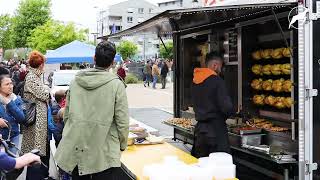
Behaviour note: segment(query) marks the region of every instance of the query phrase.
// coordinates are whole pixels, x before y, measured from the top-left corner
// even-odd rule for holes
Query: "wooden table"
[[[152,164],[155,164],[163,162],[165,156],[177,156],[179,159],[187,164],[191,164],[196,163],[198,162],[197,158],[196,158],[185,152],[167,143],[163,143],[165,144],[151,145],[137,145],[129,146],[126,151],[125,150],[122,154],[121,161],[123,165],[127,169],[128,173],[130,173],[134,175],[136,179],[141,180],[145,180],[148,178],[143,177],[143,170],[144,166]]]

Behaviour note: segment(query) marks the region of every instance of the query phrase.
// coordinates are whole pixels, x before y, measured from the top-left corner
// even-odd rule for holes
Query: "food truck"
[[[259,0],[243,1],[223,0],[225,1],[205,1],[207,6],[199,8],[169,10],[159,14],[148,20],[126,30],[103,37],[103,39],[109,39],[146,33],[155,33],[160,39],[172,37],[174,44],[174,116],[177,121],[164,122],[174,127],[174,139],[189,144],[193,144],[194,138],[193,128],[194,114],[191,98],[194,94],[191,92],[193,73],[193,69],[197,67],[203,67],[206,53],[214,51],[224,55],[225,64],[222,77],[224,78],[234,105],[242,111],[244,116],[240,118],[230,117],[227,121],[229,132],[229,138],[233,157],[237,167],[237,178],[242,179],[300,179],[320,179],[320,172],[317,167],[320,157],[320,99],[318,95],[320,84],[320,0]]]

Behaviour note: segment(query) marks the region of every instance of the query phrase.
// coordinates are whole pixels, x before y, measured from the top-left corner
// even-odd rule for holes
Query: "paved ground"
[[[153,89],[149,87],[144,88],[143,84],[129,84],[127,88],[127,92],[129,107],[132,108],[162,108],[167,109],[172,111],[173,105],[173,84],[169,83],[166,89]],[[162,85],[158,84],[158,88]]]
[[[171,82],[166,89],[158,89],[154,90],[151,88],[146,88],[141,84],[128,85],[127,89],[127,93],[130,111],[130,116],[135,119],[141,122],[158,130],[160,135],[163,136],[168,137],[167,142],[187,152],[190,152],[191,146],[185,145],[180,142],[176,142],[170,139],[173,137],[173,128],[169,126],[162,123],[163,121],[173,117],[173,85]],[[160,87],[159,83],[157,87]]]

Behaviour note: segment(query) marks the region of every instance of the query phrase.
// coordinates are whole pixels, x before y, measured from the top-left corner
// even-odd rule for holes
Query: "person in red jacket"
[[[117,71],[117,75],[123,79],[121,80],[125,80],[126,74],[126,72],[124,68],[123,69],[123,64],[120,64],[120,66],[118,70]]]

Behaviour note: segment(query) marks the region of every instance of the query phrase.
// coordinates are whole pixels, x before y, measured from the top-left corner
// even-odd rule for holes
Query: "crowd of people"
[[[21,147],[21,152],[25,154],[17,158],[10,157],[5,153],[0,153],[0,171],[6,170],[19,169],[33,162],[41,162],[45,166],[27,166],[26,180],[37,180],[50,179],[49,175],[50,141],[53,136],[56,143],[57,149],[55,160],[61,170],[60,174],[63,180],[74,179],[117,179],[121,165],[120,160],[120,152],[126,150],[129,124],[128,106],[124,81],[126,74],[122,66],[118,67],[117,75],[109,72],[116,52],[114,44],[107,42],[102,42],[96,47],[95,60],[95,68],[87,69],[77,74],[68,91],[60,90],[51,95],[49,87],[42,82],[46,58],[39,52],[35,51],[31,52],[27,62],[21,63],[9,61],[8,64],[2,63],[0,67],[0,132],[3,139],[8,139],[16,146],[9,149],[11,153],[18,154],[16,147]],[[35,104],[34,123],[27,122],[31,114],[25,110],[27,101]],[[38,155],[28,153],[35,149],[39,151]]]
[[[152,88],[155,89],[156,89],[156,85],[160,77],[160,79],[162,85],[161,89],[165,89],[166,87],[166,80],[170,69],[173,70],[173,65],[172,61],[166,60],[159,60],[151,61],[153,60],[148,60],[145,64],[144,68],[143,69],[144,87],[148,86],[149,88],[151,82],[152,84]]]

